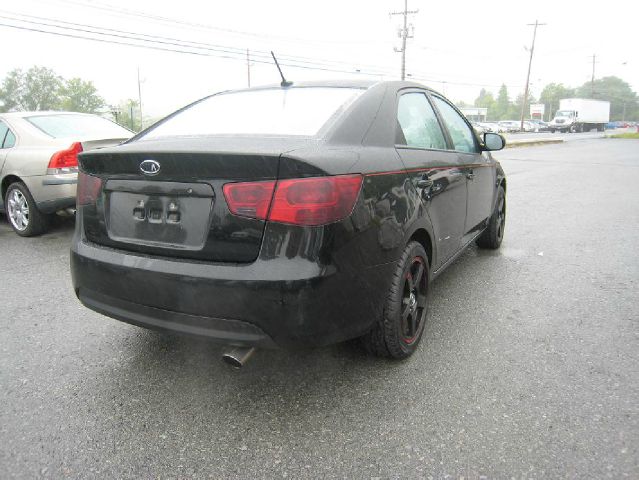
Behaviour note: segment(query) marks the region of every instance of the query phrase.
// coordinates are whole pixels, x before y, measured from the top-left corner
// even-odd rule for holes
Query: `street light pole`
[[[521,118],[520,125],[520,130],[524,131],[523,130],[524,118],[528,99],[530,75],[533,56],[536,37],[537,26],[547,25],[543,23],[540,24],[536,19],[535,24],[527,24],[534,27],[533,37],[530,52],[529,62],[527,75],[524,96],[522,102]]]
[[[141,131],[143,127],[142,123],[143,123],[142,102],[141,91],[140,70],[138,65],[137,71],[138,93],[139,112],[140,122],[140,129]]]

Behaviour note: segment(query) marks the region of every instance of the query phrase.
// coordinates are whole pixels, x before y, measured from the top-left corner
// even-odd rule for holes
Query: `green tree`
[[[496,102],[491,92],[487,91],[486,89],[482,88],[480,91],[479,96],[475,99],[474,104],[475,107],[483,108],[487,108],[487,119],[491,119],[495,118],[496,108]]]
[[[2,102],[0,108],[2,112],[17,110],[21,107],[20,102],[23,95],[24,86],[23,81],[24,73],[19,69],[11,70],[4,79],[0,88],[0,102]]]
[[[62,109],[69,111],[88,113],[96,113],[104,108],[105,104],[104,99],[98,95],[97,90],[92,81],[85,81],[80,78],[73,78],[66,81],[62,87],[60,92]]]
[[[20,69],[15,69],[9,72],[3,81],[0,91],[0,100],[5,111],[12,110],[26,110],[30,111],[45,110],[53,110],[60,107],[60,91],[62,84],[62,79],[52,70],[45,67],[35,66],[24,72]]]
[[[56,74],[53,70],[43,67],[33,66],[24,74],[24,90],[21,100],[21,104],[24,110],[32,111],[43,110],[54,110],[60,108],[60,89],[62,85],[62,78]]]
[[[503,120],[508,119],[511,104],[508,95],[508,91],[506,85],[503,83],[499,90],[497,98],[495,104],[495,114],[494,116],[495,120]]]
[[[132,99],[128,99],[123,101],[116,107],[111,108],[117,123],[135,132],[141,131],[141,128],[139,114],[139,105],[137,101]]]
[[[518,95],[514,103],[511,103],[509,109],[509,119],[513,119],[518,120],[521,118],[522,109],[522,105],[524,96],[523,93]],[[530,112],[529,108],[532,103],[538,103],[533,95],[529,93],[528,99],[526,103],[526,109],[524,112],[524,118],[526,119],[530,118]]]
[[[639,119],[639,107],[637,94],[632,90],[628,83],[615,76],[609,76],[595,80],[594,83],[588,82],[576,89],[576,96],[579,98],[592,98],[609,101],[611,104],[611,111],[610,115],[612,120],[635,120]]]
[[[575,89],[565,86],[561,83],[550,83],[544,87],[540,95],[539,102],[545,104],[545,119],[549,120],[553,118],[554,114],[559,108],[559,100],[565,98],[571,98],[575,97]]]

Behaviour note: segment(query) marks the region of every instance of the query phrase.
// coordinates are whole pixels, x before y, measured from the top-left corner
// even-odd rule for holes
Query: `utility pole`
[[[142,123],[143,123],[142,102],[141,91],[140,70],[138,65],[137,71],[138,93],[139,110],[140,124],[140,129],[141,131],[143,127]]]
[[[247,82],[249,89],[251,86],[251,82],[250,67],[250,63],[249,50],[247,47],[246,54],[247,76]]]
[[[520,124],[520,130],[524,131],[523,130],[523,126],[526,108],[528,99],[530,75],[535,43],[537,27],[540,26],[547,25],[543,23],[540,24],[536,19],[535,24],[526,24],[529,26],[534,26],[534,29],[532,43],[530,50],[530,54],[528,70],[526,82],[524,95],[522,103],[521,119]]]
[[[594,53],[592,56],[592,67],[591,86],[591,98],[594,98],[594,86],[595,72],[596,56]]]
[[[419,10],[415,10],[411,11],[408,10],[408,0],[404,0],[405,5],[403,11],[390,13],[391,16],[396,15],[403,15],[403,28],[400,29],[399,35],[402,40],[402,45],[401,49],[395,48],[395,51],[402,54],[401,67],[401,81],[405,80],[406,46],[406,40],[409,38],[413,38],[413,34],[414,29],[412,25],[409,26],[407,20],[409,15],[418,13]],[[409,35],[409,27],[411,31]]]

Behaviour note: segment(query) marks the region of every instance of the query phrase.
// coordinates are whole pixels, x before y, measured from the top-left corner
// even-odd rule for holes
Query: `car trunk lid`
[[[237,181],[265,181],[277,179],[281,154],[304,145],[304,140],[284,139],[192,138],[182,139],[132,142],[118,147],[91,151],[80,156],[81,172],[101,178],[101,191],[94,204],[83,206],[80,210],[87,240],[114,248],[155,255],[221,262],[251,262],[257,257],[261,244],[265,221],[231,214],[223,193],[224,184]]]

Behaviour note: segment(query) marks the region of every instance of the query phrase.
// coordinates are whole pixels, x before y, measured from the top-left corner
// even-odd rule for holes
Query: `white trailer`
[[[589,131],[593,129],[604,132],[605,124],[609,122],[610,114],[610,102],[598,100],[588,99],[570,98],[570,99],[560,99],[560,107],[555,116],[549,125],[551,132],[559,131],[572,133]]]

